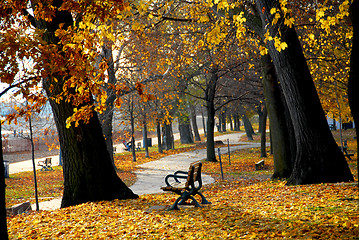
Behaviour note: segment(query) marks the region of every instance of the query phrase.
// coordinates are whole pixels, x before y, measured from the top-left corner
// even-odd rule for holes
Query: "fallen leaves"
[[[268,170],[254,171],[254,164],[258,159],[258,149],[252,149],[233,153],[230,166],[227,157],[222,158],[226,181],[218,181],[214,184],[205,186],[203,190],[206,198],[213,203],[200,209],[189,207],[183,208],[179,211],[147,210],[154,206],[170,206],[177,197],[173,194],[161,194],[143,195],[139,199],[107,201],[84,204],[54,211],[42,211],[13,217],[8,219],[9,233],[12,239],[26,239],[35,238],[50,239],[54,238],[65,239],[216,239],[266,239],[270,238],[309,239],[355,239],[359,234],[359,217],[357,213],[359,200],[357,186],[353,183],[321,184],[298,186],[286,186],[284,181],[272,181],[268,180],[272,167],[272,158],[265,159]],[[131,158],[122,157],[115,162],[126,172],[136,167],[136,163],[131,163]],[[219,172],[219,163],[204,162],[203,171],[218,176]],[[140,158],[140,162],[149,160]]]
[[[214,184],[203,186],[203,192],[205,196],[212,204],[199,209],[192,207],[185,207],[178,211],[165,211],[153,206],[169,206],[175,201],[176,196],[170,193],[143,195],[138,199],[107,201],[84,204],[54,211],[33,212],[8,218],[8,224],[9,234],[11,239],[121,239],[272,239],[355,239],[359,234],[359,217],[357,213],[359,200],[357,187],[356,183],[319,184],[296,186],[286,186],[284,181],[268,181],[273,168],[273,161],[271,157],[265,159],[266,170],[254,171],[254,163],[259,160],[259,149],[246,149],[231,154],[231,165],[227,155],[222,156],[225,181],[220,180],[220,172],[219,163],[204,162],[203,171],[214,176],[218,179]],[[115,161],[120,171],[128,177],[138,164],[163,156],[157,153],[151,153],[151,158],[146,158],[139,153],[135,164],[130,154],[126,154],[116,157]],[[350,163],[352,170],[356,169],[356,159],[352,159]],[[182,149],[175,152],[186,151]]]
[[[224,183],[220,190],[207,188],[205,195],[213,204],[200,209],[194,208],[184,208],[179,211],[159,211],[145,212],[150,207],[156,205],[170,205],[173,200],[171,194],[163,194],[145,195],[135,200],[118,200],[106,202],[89,203],[49,212],[44,211],[17,216],[9,219],[9,232],[12,239],[44,238],[77,239],[105,239],[109,238],[122,239],[131,239],[135,238],[144,239],[192,239],[234,239],[243,238],[250,239],[281,238],[285,237],[293,239],[304,238],[310,238],[349,239],[357,237],[359,233],[359,218],[357,214],[358,199],[356,186],[352,184],[324,184],[304,186],[287,186],[281,181],[264,181],[245,186],[239,182]]]

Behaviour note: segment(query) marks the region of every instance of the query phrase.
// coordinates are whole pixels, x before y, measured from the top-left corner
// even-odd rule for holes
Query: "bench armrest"
[[[177,171],[173,174],[176,175],[181,174],[188,175],[188,172],[186,171]]]
[[[39,160],[38,162],[38,166],[44,166],[45,164],[45,160]]]
[[[176,182],[181,182],[177,179],[187,179],[187,176],[180,176],[176,175],[177,171],[175,174],[170,174],[165,177],[165,182],[167,186],[171,186],[171,185],[168,181],[169,178],[173,178]]]

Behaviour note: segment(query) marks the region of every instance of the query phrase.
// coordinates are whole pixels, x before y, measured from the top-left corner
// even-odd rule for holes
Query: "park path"
[[[188,170],[189,165],[193,162],[206,159],[206,149],[201,149],[177,154],[164,157],[158,160],[139,165],[139,169],[135,173],[137,176],[136,182],[130,187],[133,192],[139,195],[163,192],[160,187],[164,186],[164,180],[165,176],[179,170]],[[239,149],[259,147],[260,143],[246,142],[241,142],[240,137],[245,133],[234,133],[232,134],[228,134],[215,137],[215,141],[222,141],[226,144],[228,139],[230,144],[239,144],[239,145],[229,147],[231,152]],[[28,171],[32,171],[32,164],[31,160],[10,164],[10,174],[17,172]],[[57,198],[52,200],[38,203],[40,210],[51,210],[58,209],[61,204],[61,198]],[[213,178],[205,174],[202,174],[203,184],[209,184],[214,182]],[[228,151],[228,147],[226,146],[220,148],[221,154],[226,154]],[[58,156],[52,156],[54,166],[58,165]],[[36,209],[35,204],[33,204],[31,209]],[[215,154],[218,154],[217,149]],[[42,159],[35,159],[37,161]],[[157,144],[154,141],[153,144]]]
[[[207,157],[206,153],[206,149],[201,149],[188,152],[181,153],[164,157],[158,160],[157,160],[142,164],[138,167],[141,167],[134,173],[137,175],[137,179],[135,183],[130,187],[133,192],[137,194],[149,194],[163,192],[160,187],[164,186],[164,177],[169,174],[173,174],[176,170],[188,170],[190,164],[196,161],[203,160]],[[222,141],[227,144],[227,139],[229,139],[230,144],[241,144],[236,146],[230,146],[230,151],[235,151],[240,149],[258,147],[261,145],[258,143],[240,142],[240,137],[245,133],[236,133],[232,134],[228,134],[216,137],[215,138],[216,141]],[[209,184],[214,182],[214,179],[208,175],[202,173],[203,184]],[[228,153],[228,147],[226,146],[220,148],[221,155]],[[216,148],[216,155],[218,152]]]

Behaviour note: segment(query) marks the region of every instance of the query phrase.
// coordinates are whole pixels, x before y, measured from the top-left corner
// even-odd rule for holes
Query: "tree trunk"
[[[184,121],[180,121],[179,128],[180,138],[181,144],[189,144],[194,142],[193,140],[193,136],[190,123],[188,118],[188,122],[187,120],[183,122]]]
[[[293,171],[287,184],[306,184],[328,182],[352,181],[353,177],[343,154],[338,147],[330,131],[312,79],[305,59],[302,50],[298,37],[294,28],[289,28],[282,24],[269,28],[271,36],[276,36],[278,32],[276,27],[279,27],[283,41],[289,45],[286,49],[279,52],[275,47],[273,41],[268,41],[267,46],[269,53],[273,60],[277,75],[284,93],[294,127],[297,150]],[[280,3],[276,0],[256,0],[257,7],[262,21],[262,26],[271,26],[274,15],[270,14],[270,10]],[[283,23],[284,19],[279,19],[278,23]]]
[[[202,123],[204,131],[204,136],[207,137],[206,124],[206,122],[204,116],[204,112],[203,111],[205,110],[202,109]]]
[[[161,125],[158,121],[157,124],[157,131],[158,147],[158,151],[159,153],[163,153],[161,138]]]
[[[82,121],[79,122],[77,127],[73,126],[66,128],[66,121],[73,113],[75,107],[80,108],[81,106],[76,105],[71,101],[67,101],[67,99],[57,100],[49,96],[56,96],[62,92],[65,80],[63,76],[54,74],[49,70],[49,77],[43,80],[43,86],[45,90],[53,112],[59,138],[63,163],[64,185],[64,192],[61,207],[65,207],[79,204],[91,201],[138,198],[122,181],[117,175],[113,167],[110,154],[108,151],[99,120],[96,112],[92,112],[87,124]],[[59,23],[64,23],[63,29],[73,25],[71,13],[67,11],[59,11],[55,7],[55,14],[51,22],[46,22],[39,20],[35,24],[38,29],[46,28],[43,39],[49,44],[53,44],[58,46],[57,52],[61,53],[63,47],[58,44],[59,40],[55,35],[55,31],[59,28]],[[62,5],[62,0],[54,0],[53,5],[59,7]],[[89,104],[93,103],[92,95],[90,94],[87,100]],[[75,93],[74,89],[67,89]],[[54,62],[53,65],[58,64]]]
[[[106,86],[104,88],[107,94],[106,104],[106,108],[103,113],[99,115],[100,120],[106,142],[107,149],[110,154],[112,163],[115,169],[117,168],[114,163],[114,159],[113,136],[112,138],[113,130],[113,125],[112,127],[113,120],[114,102],[116,99],[116,95],[114,89]],[[108,84],[115,84],[117,80],[115,74],[113,56],[112,49],[112,45],[108,40],[103,47],[102,50],[108,66],[107,72],[108,74]]]
[[[228,121],[230,124],[230,131],[233,131],[234,130],[233,123],[232,119],[233,121],[233,119],[231,114],[229,114],[228,117]]]
[[[6,209],[6,203],[5,196],[6,187],[4,175],[5,175],[5,170],[3,162],[4,162],[3,155],[2,136],[1,127],[2,129],[1,119],[0,122],[0,239],[8,240],[7,224]]]
[[[234,122],[234,131],[240,131],[240,119],[239,114],[235,113],[233,116]]]
[[[263,76],[262,80],[266,102],[266,107],[268,110],[268,116],[270,121],[271,137],[271,148],[273,153],[274,167],[274,172],[272,176],[273,179],[280,178],[288,178],[292,171],[292,157],[295,156],[295,148],[291,150],[290,142],[294,142],[293,136],[288,133],[287,120],[285,117],[285,107],[281,97],[281,92],[275,73],[274,66],[269,55],[266,55],[262,57],[262,66]],[[290,118],[289,121],[291,123]]]
[[[265,106],[262,113],[262,122],[260,126],[259,132],[261,133],[261,157],[267,157],[266,148],[266,131],[267,109]]]
[[[224,107],[223,112],[222,110],[220,115],[221,121],[221,127],[220,125],[221,129],[221,132],[226,132],[227,128],[226,130],[226,110]]]
[[[215,119],[215,115],[214,100],[216,87],[218,78],[217,73],[218,72],[214,71],[210,74],[210,77],[205,94],[207,113],[207,161],[217,162],[215,152],[214,135]]]
[[[117,175],[112,165],[110,154],[108,153],[106,143],[102,131],[101,126],[96,113],[93,112],[88,124],[79,123],[78,127],[74,127],[66,128],[66,119],[72,115],[74,106],[63,101],[58,104],[50,98],[49,100],[53,111],[56,124],[58,130],[63,162],[64,182],[64,192],[61,207],[66,207],[92,201],[135,198],[137,197],[121,180]],[[47,90],[47,84],[44,84]]]
[[[38,192],[37,178],[36,174],[35,157],[35,150],[33,136],[33,132],[31,114],[29,117],[29,126],[30,136],[29,140],[31,145],[31,155],[33,171],[34,183],[35,202],[36,210],[37,211],[41,210],[39,209]]]
[[[131,134],[131,150],[133,158],[133,162],[136,162],[135,143],[135,139],[134,135],[135,131],[135,127],[134,120],[135,122],[134,115],[134,107],[133,98],[132,96],[130,101],[129,108],[130,116]]]
[[[248,140],[253,140],[253,130],[250,120],[249,120],[243,107],[241,105],[240,107],[240,113],[242,117],[244,124],[245,129]]]
[[[264,120],[267,120],[265,119],[264,118],[264,108],[262,111],[262,106],[260,103],[260,105],[256,107],[256,110],[258,114],[259,127],[258,128],[258,133],[262,133],[261,131],[263,128]]]
[[[108,111],[106,110],[111,108],[108,104],[105,112],[101,115],[99,115],[100,120],[103,133],[106,143],[107,150],[110,154],[111,160],[112,163],[114,168],[116,169],[116,167],[114,163],[114,152],[112,134],[113,130],[112,126],[113,118],[113,109]]]
[[[352,23],[353,28],[352,49],[350,61],[350,72],[348,84],[348,93],[349,103],[352,115],[354,120],[356,133],[357,145],[357,153],[359,153],[359,138],[358,140],[359,134],[359,94],[358,96],[359,88],[359,19],[358,15],[359,9],[359,0],[354,0],[350,7],[350,16]],[[358,180],[359,178],[359,157],[357,157],[357,162]],[[353,14],[356,12],[358,14]],[[359,183],[358,186],[359,188]]]
[[[147,126],[147,122],[145,119],[143,125],[144,125],[143,130],[143,135],[145,152],[145,157],[148,158],[149,158],[149,153],[147,141],[148,135]],[[146,120],[146,117],[145,118]]]
[[[198,128],[197,121],[196,110],[195,106],[191,105],[193,106],[190,106],[190,115],[193,128],[193,130],[195,137],[195,141],[201,141],[201,140]]]
[[[173,135],[172,132],[172,123],[168,124],[166,123],[163,127],[163,144],[164,150],[167,150],[174,149]]]

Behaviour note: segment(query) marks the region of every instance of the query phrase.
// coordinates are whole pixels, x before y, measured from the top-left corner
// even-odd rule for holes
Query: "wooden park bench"
[[[178,205],[185,205],[187,200],[191,199],[193,204],[197,207],[202,207],[194,197],[195,195],[199,195],[201,198],[201,204],[210,204],[199,190],[201,189],[202,185],[201,173],[202,163],[200,162],[195,162],[190,165],[188,172],[182,171],[177,171],[173,174],[167,175],[165,179],[166,186],[160,188],[164,191],[170,191],[180,195],[175,202],[168,210],[179,210]],[[169,181],[170,178],[174,178],[174,182],[170,183]],[[179,181],[179,179],[186,179],[186,181]]]
[[[52,165],[51,160],[53,160],[49,157],[47,158],[44,159],[46,160],[38,161],[38,166],[39,166],[43,167],[39,170],[44,171],[50,171],[50,170],[52,171],[53,169],[51,165]]]
[[[259,170],[264,168],[264,160],[262,160],[258,162],[255,164],[255,170]]]

